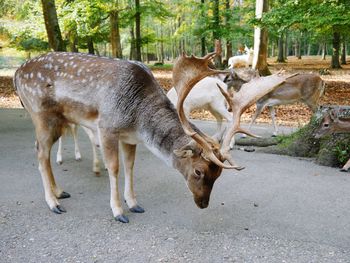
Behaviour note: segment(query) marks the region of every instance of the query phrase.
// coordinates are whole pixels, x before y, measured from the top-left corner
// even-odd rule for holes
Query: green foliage
[[[341,140],[338,140],[333,150],[337,158],[342,165],[346,163],[350,156],[350,137],[345,137]]]

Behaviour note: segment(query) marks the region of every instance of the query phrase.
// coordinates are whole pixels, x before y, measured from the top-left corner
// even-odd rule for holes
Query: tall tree
[[[267,47],[268,41],[268,33],[267,28],[261,28],[260,26],[256,26],[255,28],[254,35],[254,54],[253,63],[252,67],[258,70],[260,75],[264,76],[268,75],[272,75],[268,67],[267,63],[268,45]],[[260,20],[262,18],[263,14],[267,12],[268,10],[268,0],[256,0],[256,19]]]
[[[339,62],[340,46],[340,34],[336,29],[333,33],[333,51],[331,64],[331,68],[341,68],[340,61]]]
[[[213,38],[214,42],[221,39],[220,28],[220,23],[219,4],[219,0],[213,0],[213,22],[212,26]],[[221,68],[222,66],[222,58],[221,54],[219,55],[217,55],[214,59],[216,67]],[[215,44],[214,45],[215,47]]]
[[[118,1],[116,1],[116,4],[114,8],[110,12],[110,39],[112,52],[112,56],[118,58],[122,58],[122,52],[120,35],[119,24],[119,18]]]
[[[140,4],[140,0],[135,0],[135,39],[136,55],[135,59],[139,61],[141,61],[141,22],[141,15]]]
[[[44,19],[50,48],[54,50],[55,51],[65,51],[66,49],[64,42],[62,38],[61,32],[58,21],[56,8],[55,4],[55,0],[41,0],[42,4]]]
[[[204,56],[205,56],[206,52],[206,40],[204,35],[202,35],[201,38],[201,55]],[[201,16],[204,17],[205,15],[204,8],[205,0],[201,0]]]
[[[285,47],[283,41],[284,37],[283,39],[283,34],[281,34],[278,39],[278,55],[277,62],[283,63],[285,62],[285,58],[284,54],[285,56],[284,47]]]

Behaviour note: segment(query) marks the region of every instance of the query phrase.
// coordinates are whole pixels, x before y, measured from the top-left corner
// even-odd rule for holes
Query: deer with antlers
[[[320,138],[326,135],[328,135],[334,133],[349,133],[350,131],[350,109],[331,108],[326,111],[323,116],[319,126],[315,133],[315,138]],[[345,172],[349,170],[350,168],[350,158],[340,170],[341,171]]]
[[[183,108],[183,102],[191,89],[200,79],[219,72],[208,67],[209,60],[215,56],[216,52],[211,53],[202,58],[180,56],[174,66],[174,83],[179,95],[177,112],[147,67],[141,63],[122,60],[118,60],[77,53],[53,52],[28,61],[17,70],[14,77],[14,83],[20,98],[31,117],[35,128],[39,168],[45,192],[45,199],[50,209],[57,214],[67,211],[60,205],[58,199],[71,197],[56,184],[50,162],[50,151],[52,146],[61,135],[64,128],[70,123],[78,124],[91,130],[96,139],[96,145],[101,147],[110,180],[110,204],[115,220],[125,223],[129,221],[123,210],[118,188],[119,160],[118,148],[122,148],[123,156],[125,180],[124,198],[128,207],[131,212],[141,213],[145,210],[138,205],[133,188],[133,169],[137,143],[143,143],[152,152],[183,175],[196,203],[199,208],[207,208],[213,185],[224,169],[242,169],[236,165],[229,153],[229,143],[234,133],[243,131],[239,126],[240,114],[251,104],[285,80],[283,77],[277,77],[265,87],[257,87],[244,95],[237,93],[234,109],[234,121],[221,140],[221,144],[213,138],[206,135],[187,120]],[[226,159],[230,164],[225,164]]]

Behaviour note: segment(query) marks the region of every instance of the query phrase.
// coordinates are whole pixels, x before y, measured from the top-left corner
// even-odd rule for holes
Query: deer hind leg
[[[340,170],[340,171],[345,172],[347,172],[349,170],[350,166],[350,158],[346,163]]]
[[[274,129],[273,135],[271,136],[276,137],[278,134],[278,126],[276,125],[275,116],[275,110],[273,106],[268,106],[268,107],[270,114],[272,122]]]
[[[125,143],[121,143],[123,155],[124,163],[125,185],[124,194],[124,198],[131,212],[137,213],[141,213],[145,212],[145,210],[137,204],[136,198],[133,187],[133,176],[134,170],[133,172],[135,157],[136,149],[136,145],[127,144]]]
[[[93,172],[94,172],[96,176],[100,176],[100,164],[99,159],[97,153],[96,147],[95,136],[93,132],[89,129],[85,127],[83,127],[84,130],[88,136],[91,143],[93,155]]]
[[[69,124],[72,134],[74,142],[75,150],[75,160],[80,161],[81,159],[81,155],[78,143],[77,134],[78,126],[75,124]]]
[[[55,116],[51,116],[47,117],[34,117],[33,119],[35,126],[36,130],[37,144],[37,150],[39,166],[39,170],[41,175],[45,193],[45,199],[50,209],[54,212],[60,214],[67,211],[59,204],[57,199],[70,197],[70,195],[59,188],[56,184],[52,170],[50,160],[50,153],[52,146],[57,139],[61,136],[62,130],[62,120],[61,120]],[[51,121],[46,121],[49,119]]]
[[[128,223],[129,221],[127,217],[123,214],[123,210],[122,205],[120,200],[120,196],[118,187],[119,167],[119,156],[118,152],[119,150],[118,135],[112,131],[108,129],[101,128],[99,131],[100,141],[102,145],[102,149],[106,166],[107,166],[109,176],[110,184],[110,204],[115,220],[124,223]]]
[[[261,113],[265,107],[265,103],[256,103],[256,109],[255,113],[252,118],[250,124],[249,122],[248,131],[252,130],[251,129],[251,127],[255,122],[257,118]],[[248,136],[246,134],[242,134],[241,137],[244,138]]]

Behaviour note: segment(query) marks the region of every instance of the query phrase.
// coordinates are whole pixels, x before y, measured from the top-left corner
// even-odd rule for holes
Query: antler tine
[[[220,55],[222,51],[221,47],[221,43],[220,40],[215,40],[215,48],[214,52],[208,53],[205,57],[204,55],[203,59],[208,61],[213,58],[213,57],[218,56]]]

